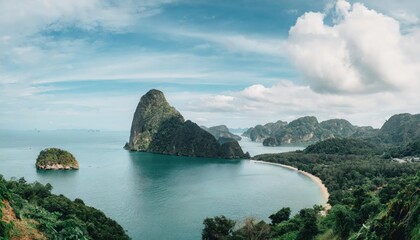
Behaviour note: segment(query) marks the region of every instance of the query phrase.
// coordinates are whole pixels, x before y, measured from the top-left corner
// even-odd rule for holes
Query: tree
[[[276,213],[269,216],[269,219],[270,217],[272,223],[270,224],[274,225],[278,224],[289,219],[291,213],[291,209],[288,207],[280,209],[277,213]]]
[[[360,209],[364,202],[369,201],[371,197],[370,196],[368,193],[368,190],[364,186],[362,187],[358,187],[353,191],[353,195],[355,199],[354,206],[355,209]]]
[[[342,205],[335,205],[331,210],[330,215],[333,221],[333,232],[341,239],[347,239],[349,236],[354,226],[355,222],[355,217],[351,210],[346,206]]]
[[[231,236],[232,236],[234,225],[235,227],[235,221],[229,219],[222,215],[223,216],[219,216],[212,218],[207,218],[203,221],[204,227],[204,228],[202,232],[202,239],[205,240],[217,240],[226,239]]]
[[[381,207],[381,206],[378,200],[373,199],[373,200],[364,203],[361,207],[358,216],[359,214],[359,221],[364,222],[368,220],[370,218],[378,213]]]
[[[81,204],[81,205],[85,205],[84,201],[83,200],[79,198],[75,198],[74,203]]]
[[[234,239],[238,239],[257,240],[263,240],[270,239],[271,231],[270,226],[263,221],[257,222],[254,219],[250,218],[246,218],[244,226],[234,233]]]
[[[318,232],[317,219],[317,212],[313,209],[308,209],[302,209],[299,213],[299,217],[301,218],[302,224],[297,237],[297,240],[309,240],[314,239],[314,238]]]

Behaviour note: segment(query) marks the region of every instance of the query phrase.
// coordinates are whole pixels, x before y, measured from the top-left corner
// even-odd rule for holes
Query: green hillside
[[[257,160],[289,165],[310,173],[319,177],[328,189],[330,195],[328,203],[333,207],[325,213],[322,206],[303,209],[293,216],[290,215],[290,209],[286,206],[269,216],[271,223],[250,218],[237,222],[223,216],[211,217],[204,220],[203,239],[271,239],[292,240],[296,239],[339,240],[350,239],[355,240],[370,239],[374,240],[379,239],[405,240],[420,239],[420,162],[413,162],[399,163],[388,157],[386,153],[392,150],[383,145],[377,145],[366,141],[351,139],[331,139],[310,146],[303,151],[275,154],[266,154],[252,157]],[[418,141],[413,141],[409,144],[393,147],[398,150],[402,150],[411,155],[418,146]]]
[[[43,185],[37,182],[29,184],[22,178],[18,180],[5,180],[0,174],[0,239],[102,239],[129,239],[124,230],[117,222],[105,216],[103,212],[92,207],[86,206],[80,198],[73,201],[61,195],[57,195],[51,194],[52,186],[49,184]]]

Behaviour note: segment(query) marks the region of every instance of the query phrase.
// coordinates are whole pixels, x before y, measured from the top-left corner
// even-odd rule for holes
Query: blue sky
[[[420,100],[415,89],[419,86],[420,50],[416,43],[420,41],[420,4],[415,1],[337,1],[285,1],[279,0],[239,1],[146,0],[142,1],[54,0],[2,0],[0,6],[0,123],[3,129],[34,129],[89,128],[128,130],[139,98],[152,87],[164,91],[168,99],[186,118],[207,126],[225,124],[231,127],[249,127],[257,124],[282,120],[289,121],[305,115],[313,115],[322,120],[333,118],[345,118],[358,125],[371,125],[378,127],[392,114],[403,112],[417,113]]]

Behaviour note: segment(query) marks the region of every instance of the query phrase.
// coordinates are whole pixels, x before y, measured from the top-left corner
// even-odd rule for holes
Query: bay
[[[290,206],[294,214],[302,208],[324,203],[318,186],[307,177],[294,171],[271,165],[256,164],[248,160],[230,160],[180,157],[125,151],[122,147],[128,138],[128,132],[64,131],[20,131],[0,130],[0,173],[6,178],[23,177],[29,182],[52,183],[54,193],[65,195],[71,199],[80,198],[87,204],[99,209],[122,225],[132,239],[200,239],[203,219],[223,214],[229,218],[242,222],[247,216],[269,221],[268,216],[283,207]],[[65,149],[73,153],[79,162],[80,171],[36,171],[35,160],[40,151],[48,147],[57,147]],[[242,147],[253,155],[260,153],[288,151],[302,149],[299,147],[279,148],[261,147],[261,143],[250,142],[245,140],[241,143]]]

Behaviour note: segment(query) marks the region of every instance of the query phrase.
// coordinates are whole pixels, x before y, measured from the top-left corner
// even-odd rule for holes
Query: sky
[[[398,1],[390,0],[333,1],[329,0],[253,0],[59,0],[0,0],[0,129],[78,129],[129,130],[135,109],[141,96],[154,87],[163,91],[168,101],[188,119],[205,126],[224,124],[232,128],[244,128],[279,120],[290,121],[303,116],[316,116],[319,121],[335,118],[345,118],[355,125],[380,127],[390,116],[399,113],[420,113],[420,2],[413,0]]]

